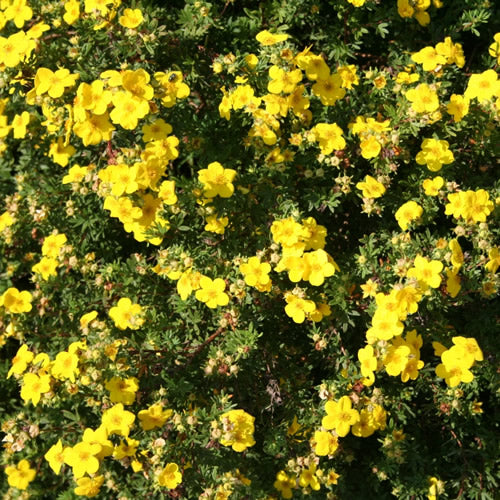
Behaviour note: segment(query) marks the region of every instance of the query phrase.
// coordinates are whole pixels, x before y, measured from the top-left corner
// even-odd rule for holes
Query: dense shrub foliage
[[[500,105],[498,6],[488,0],[305,0],[146,2],[111,0],[0,0],[0,306],[2,466],[0,488],[4,499],[143,498],[227,499],[332,498],[346,499],[493,498],[498,490],[498,290],[500,283],[498,132]]]

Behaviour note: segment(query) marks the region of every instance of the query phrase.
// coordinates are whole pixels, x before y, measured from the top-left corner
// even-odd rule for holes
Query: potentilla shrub
[[[497,467],[499,230],[498,123],[500,108],[500,36],[493,27],[499,13],[493,2],[368,0],[264,2],[161,2],[0,0],[0,306],[2,466],[0,488],[5,499],[135,498],[244,499],[494,498],[498,487]]]

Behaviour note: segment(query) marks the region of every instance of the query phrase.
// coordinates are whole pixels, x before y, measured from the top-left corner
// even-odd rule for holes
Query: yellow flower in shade
[[[293,496],[293,492],[292,490],[296,488],[296,481],[294,477],[288,476],[284,470],[282,470],[277,473],[275,482],[273,483],[274,488],[278,490],[284,499],[291,499]]]
[[[138,440],[131,439],[127,437],[125,441],[121,441],[119,445],[115,446],[113,453],[113,457],[118,460],[120,460],[126,457],[131,457],[135,455],[139,444]]]
[[[35,469],[31,469],[29,462],[23,458],[17,465],[9,465],[5,467],[5,472],[7,476],[7,481],[10,486],[16,488],[20,490],[24,490],[28,488],[29,483],[33,481],[36,475]]]
[[[217,234],[225,234],[225,227],[228,225],[229,221],[227,217],[222,217],[218,218],[216,213],[212,215],[209,215],[206,219],[206,225],[204,226],[204,230],[210,232]]]
[[[65,145],[61,137],[55,142],[51,143],[49,149],[48,156],[52,158],[53,161],[63,167],[67,166],[69,162],[69,158],[77,151],[73,146],[69,144]]]
[[[125,405],[133,404],[135,400],[135,395],[139,388],[139,380],[134,377],[124,379],[114,376],[105,383],[105,387],[110,393],[110,399],[112,403],[122,403]]]
[[[127,437],[135,419],[135,415],[131,412],[124,410],[123,403],[119,403],[104,412],[102,418],[102,423],[108,434],[118,434]]]
[[[450,100],[447,106],[447,113],[453,116],[454,122],[459,122],[468,114],[469,108],[469,99],[461,95],[455,94],[450,95]]]
[[[355,65],[347,65],[338,67],[337,72],[340,77],[342,81],[341,86],[342,88],[351,89],[353,85],[357,85],[359,83],[359,79],[357,75],[357,70]]]
[[[303,323],[307,315],[314,312],[316,308],[315,303],[311,300],[303,299],[294,295],[290,293],[285,295],[285,299],[287,303],[285,307],[285,311],[288,316],[293,319],[294,323]]]
[[[100,463],[96,456],[101,450],[101,445],[81,441],[71,448],[67,448],[64,454],[65,463],[71,466],[73,474],[76,479],[83,477],[86,473],[91,474],[95,474],[99,468]]]
[[[226,169],[218,162],[213,162],[208,165],[206,169],[203,169],[198,172],[198,178],[204,187],[204,196],[208,198],[212,198],[218,195],[224,198],[230,198],[234,192],[234,187],[232,183],[236,175],[236,171],[232,169]]]
[[[76,479],[77,486],[74,490],[74,494],[91,498],[98,495],[101,487],[104,482],[104,475],[99,476],[87,477],[87,476]]]
[[[407,99],[411,102],[411,106],[414,111],[418,113],[431,113],[435,111],[439,108],[439,102],[437,93],[424,83],[425,84],[420,84],[415,88],[408,90],[405,95]]]
[[[339,437],[345,437],[349,432],[351,426],[358,422],[360,417],[358,411],[352,408],[352,402],[348,396],[342,396],[339,401],[328,401],[325,405],[325,410],[327,414],[322,420],[322,425],[325,429],[330,430],[334,429]]]
[[[363,198],[379,198],[385,193],[386,189],[384,185],[369,175],[366,175],[364,181],[356,183],[356,188],[362,191]]]
[[[133,9],[127,8],[123,10],[123,15],[119,17],[119,24],[126,28],[133,29],[140,25],[143,21],[143,17],[142,13],[140,9]]]
[[[27,403],[31,400],[35,407],[39,402],[42,394],[46,393],[50,391],[50,375],[41,375],[39,376],[33,373],[26,373],[23,377],[23,384],[20,395],[23,400]]]
[[[231,446],[234,451],[241,452],[254,445],[256,441],[253,439],[254,427],[254,417],[241,409],[234,409],[236,410],[231,410],[221,415],[220,420],[223,427],[220,442],[223,446]]]
[[[414,201],[408,201],[401,206],[395,213],[395,217],[398,223],[402,230],[406,231],[410,223],[420,218],[423,213],[423,208],[418,204]]]
[[[489,100],[500,93],[500,84],[496,70],[490,69],[478,74],[472,74],[470,78],[466,89],[464,93],[464,97],[470,100],[470,99],[477,98],[479,102]]]
[[[498,247],[494,247],[489,250],[488,255],[488,262],[484,265],[485,269],[494,274],[497,270],[500,265],[500,252]]]
[[[174,412],[170,409],[164,410],[162,404],[154,404],[146,410],[139,411],[138,416],[142,429],[146,430],[150,430],[158,427],[162,427],[168,419]]]
[[[440,170],[442,166],[452,163],[454,160],[454,155],[449,149],[449,144],[446,140],[431,139],[424,139],[421,145],[421,151],[416,156],[416,162],[421,165],[426,165],[430,170],[435,172]]]
[[[458,275],[458,269],[452,268],[453,269],[447,268],[446,271],[447,278],[446,283],[446,290],[449,295],[453,298],[457,296],[461,288],[461,279]]]
[[[27,126],[30,121],[30,115],[26,110],[20,114],[16,114],[13,119],[11,125],[10,125],[13,132],[13,137],[16,139],[21,139],[25,137],[27,133]]]
[[[312,490],[317,491],[319,490],[321,485],[318,477],[316,474],[316,470],[317,466],[314,462],[310,464],[309,469],[303,469],[299,477],[299,486],[305,488],[309,486]]]
[[[32,299],[31,293],[27,291],[19,291],[16,287],[11,287],[6,290],[0,297],[0,306],[4,306],[10,313],[16,314],[31,311],[32,307],[31,303]]]
[[[173,463],[168,463],[158,476],[158,483],[163,486],[169,489],[175,489],[182,481],[182,475],[177,464]]]
[[[311,445],[316,455],[321,456],[333,455],[338,447],[338,438],[329,432],[323,431],[315,431],[314,435],[311,441]]]
[[[86,443],[93,444],[97,444],[101,446],[101,451],[95,455],[100,461],[104,458],[113,454],[114,445],[108,438],[108,433],[106,428],[102,425],[95,430],[88,428],[85,429],[82,437],[82,441]]]
[[[439,193],[439,189],[441,189],[444,184],[444,179],[439,176],[432,179],[425,179],[422,184],[424,191],[427,196],[437,196]]]
[[[224,292],[226,285],[223,279],[219,278],[213,280],[208,277],[204,276],[200,280],[200,289],[196,291],[195,295],[196,299],[206,304],[210,308],[215,308],[218,306],[224,306],[228,304],[229,300],[229,296]]]
[[[249,258],[247,262],[240,265],[240,270],[244,276],[245,283],[250,286],[256,287],[261,286],[266,286],[270,281],[269,273],[271,270],[270,264],[266,262],[262,263],[261,262],[259,257],[254,256]]]
[[[42,257],[42,259],[36,264],[32,266],[32,271],[37,274],[41,275],[42,279],[46,281],[52,276],[57,276],[56,270],[58,266],[58,262],[56,259],[48,257]]]
[[[494,35],[494,41],[489,47],[489,54],[493,57],[497,58],[497,64],[500,64],[500,32]]]
[[[141,327],[144,321],[141,315],[143,311],[140,305],[134,303],[128,298],[121,298],[116,305],[109,310],[109,315],[119,329],[124,330],[128,328],[137,329]]]
[[[434,288],[438,288],[441,283],[441,275],[439,274],[443,269],[443,265],[440,261],[434,260],[429,260],[428,258],[417,255],[414,261],[414,266],[408,270],[407,277],[417,279],[421,287],[425,288],[429,287]]]
[[[13,374],[19,375],[23,373],[26,369],[28,365],[33,361],[34,356],[33,352],[29,351],[28,346],[25,344],[21,345],[16,354],[12,360],[12,365],[8,372],[7,377],[8,379]]]
[[[266,30],[263,30],[256,35],[256,39],[261,45],[266,46],[274,45],[274,44],[282,42],[288,39],[288,34],[273,34]]]
[[[63,447],[61,440],[59,439],[57,443],[52,446],[44,455],[45,460],[49,463],[50,468],[54,471],[55,474],[59,475],[61,467],[65,463],[64,454],[67,448]]]
[[[358,359],[360,363],[362,376],[366,378],[368,382],[374,382],[374,372],[377,368],[377,359],[374,353],[374,348],[370,345],[368,345],[363,348],[358,350]],[[364,384],[367,385],[372,385],[370,384]]]

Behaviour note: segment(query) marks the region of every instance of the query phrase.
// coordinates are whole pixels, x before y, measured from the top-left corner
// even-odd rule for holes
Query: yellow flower
[[[331,455],[337,450],[338,446],[338,438],[329,432],[323,431],[315,431],[313,438],[311,443],[315,454],[319,456],[324,456]]]
[[[71,25],[75,23],[79,19],[80,15],[80,2],[77,0],[70,0],[65,2],[64,6],[65,12],[63,15],[63,19],[67,24]]]
[[[157,427],[162,427],[168,419],[174,412],[170,409],[163,410],[162,404],[154,404],[146,410],[139,411],[138,416],[140,423],[141,427],[145,430],[150,430]]]
[[[401,206],[395,213],[395,217],[398,223],[402,230],[407,231],[408,227],[411,222],[420,218],[423,212],[423,208],[414,201],[408,201]]]
[[[229,296],[224,292],[226,285],[223,279],[219,278],[214,279],[204,276],[200,280],[200,289],[196,291],[195,295],[196,299],[206,304],[210,308],[215,308],[218,306],[224,306],[228,304],[229,300]]]
[[[132,130],[136,128],[139,120],[145,117],[149,113],[150,109],[148,101],[135,95],[128,91],[122,91],[115,93],[112,99],[114,108],[109,115],[113,123],[118,124],[125,129]]]
[[[321,485],[318,478],[316,474],[316,469],[317,467],[315,463],[311,463],[308,469],[303,469],[299,477],[299,486],[305,488],[309,486],[312,490],[317,491],[319,490]]]
[[[269,273],[271,270],[270,264],[266,262],[262,263],[261,262],[259,257],[253,256],[255,257],[250,257],[246,263],[241,264],[239,269],[243,273],[245,282],[247,285],[256,287],[259,286],[266,286],[270,280]]]
[[[386,189],[384,185],[369,175],[366,175],[364,181],[356,183],[356,188],[362,191],[363,198],[376,198],[380,197],[385,193]]]
[[[29,351],[27,344],[21,345],[16,354],[12,360],[12,365],[7,375],[7,379],[13,374],[21,375],[26,369],[29,363],[33,361],[34,356],[33,352]]]
[[[23,458],[16,466],[10,465],[6,466],[5,471],[7,475],[8,482],[9,486],[16,488],[20,490],[25,490],[28,486],[31,481],[33,481],[36,475],[36,471],[33,469],[31,469],[29,462]]]
[[[90,498],[94,497],[98,495],[101,487],[104,482],[104,475],[99,476],[87,477],[87,476],[75,479],[78,486],[74,490],[74,494],[81,496],[85,496]]]
[[[9,287],[0,297],[0,306],[4,306],[10,313],[16,314],[31,311],[32,307],[31,303],[32,299],[31,293],[27,291],[20,291],[14,287]]]
[[[322,420],[322,426],[328,430],[335,429],[339,437],[345,437],[349,432],[351,426],[358,422],[360,417],[358,411],[352,408],[352,402],[348,396],[342,396],[339,401],[328,401],[325,405],[325,410],[327,414]]]
[[[296,488],[296,482],[295,478],[288,476],[284,470],[282,470],[277,473],[275,481],[273,485],[281,494],[284,499],[292,499],[293,494],[292,490]]]
[[[102,418],[102,424],[108,434],[118,434],[127,437],[135,419],[135,415],[131,412],[124,410],[123,403],[119,403],[104,412]]]
[[[266,30],[263,30],[256,35],[256,39],[261,45],[266,46],[275,45],[273,44],[279,43],[288,39],[288,34],[273,34]]]
[[[500,90],[500,84],[496,70],[490,69],[478,74],[472,74],[470,78],[465,92],[464,93],[464,97],[470,100],[470,99],[477,98],[479,102],[491,99],[492,97],[497,95]]]
[[[425,179],[422,184],[424,191],[427,196],[437,196],[439,192],[439,190],[444,184],[444,180],[442,177],[438,176],[432,179]]]
[[[182,475],[177,464],[173,463],[168,463],[165,467],[160,473],[158,477],[158,483],[163,486],[169,489],[175,489],[182,481]]]
[[[234,409],[236,410],[231,410],[221,415],[220,420],[223,426],[220,442],[223,446],[231,446],[234,451],[241,452],[255,444],[253,437],[254,429],[254,422],[255,418],[241,409]]]
[[[319,123],[312,129],[315,139],[319,144],[322,154],[326,155],[330,154],[335,150],[340,150],[345,149],[346,143],[343,137],[343,130],[335,123],[330,124],[328,123]]]
[[[441,277],[439,273],[443,270],[443,265],[440,261],[434,260],[428,260],[428,258],[417,255],[414,261],[414,266],[408,270],[407,276],[410,278],[416,278],[421,286],[434,288],[438,288],[441,282]]]
[[[431,139],[424,139],[421,145],[421,151],[416,156],[416,162],[421,165],[426,165],[433,172],[439,171],[443,165],[451,164],[454,160],[454,155],[449,149],[449,144],[447,141],[430,138]]]
[[[105,383],[105,387],[110,393],[110,399],[112,403],[122,403],[126,405],[134,404],[135,396],[139,388],[138,379],[134,377],[124,379],[114,376]]]
[[[143,21],[143,17],[142,13],[140,9],[133,9],[127,8],[123,10],[123,15],[119,17],[119,24],[126,28],[133,29],[140,25]]]
[[[81,441],[71,448],[67,448],[64,455],[65,462],[72,467],[72,471],[75,478],[76,479],[83,477],[85,473],[92,474],[96,473],[100,464],[96,456],[101,450],[101,445]]]
[[[57,276],[56,270],[58,266],[58,261],[50,257],[42,257],[42,259],[36,264],[32,266],[32,271],[37,274],[41,275],[43,280],[47,281],[50,276]]]
[[[203,169],[198,172],[198,179],[204,186],[204,195],[208,198],[212,198],[218,195],[224,198],[230,198],[234,192],[234,187],[232,183],[236,175],[236,171],[232,169],[226,169],[218,162],[211,162],[206,169]]]
[[[59,439],[57,443],[52,446],[44,455],[45,460],[49,463],[50,468],[54,471],[55,474],[59,475],[61,468],[65,461],[64,456],[65,450],[69,448],[64,448],[60,439]]]
[[[27,0],[13,0],[7,8],[5,9],[4,14],[6,20],[12,20],[17,28],[20,29],[24,26],[25,22],[30,20],[33,15],[33,11],[27,4]]]
[[[46,393],[50,391],[50,375],[43,375],[39,376],[33,373],[26,373],[23,377],[23,384],[20,395],[23,400],[27,403],[31,400],[34,406],[36,406],[40,400],[42,394]]]
[[[58,233],[56,234],[52,234],[46,237],[43,242],[42,247],[42,255],[48,257],[56,259],[59,256],[60,250],[67,242],[67,236],[63,233]]]
[[[75,381],[75,375],[79,373],[78,364],[79,359],[77,354],[66,352],[59,352],[56,357],[54,362],[51,368],[51,375],[60,380],[68,379],[74,383]]]
[[[313,301],[300,298],[290,293],[285,295],[285,299],[287,303],[285,307],[285,311],[288,316],[293,319],[294,323],[303,323],[305,319],[306,315],[312,313],[316,309],[316,305]]]
[[[426,83],[420,84],[415,88],[408,90],[405,94],[406,98],[412,103],[411,106],[414,111],[418,113],[431,113],[435,111],[439,108],[439,100],[436,92],[432,90]]]
[[[435,48],[427,46],[412,55],[412,60],[417,63],[423,65],[423,71],[434,71],[437,67],[442,65],[447,62],[447,58],[437,52]]]
[[[144,321],[141,315],[143,311],[139,304],[132,303],[129,298],[121,298],[116,305],[109,310],[109,315],[119,329],[124,330],[128,328],[137,329],[141,327]]]
[[[69,158],[77,151],[73,146],[69,144],[65,145],[62,137],[59,137],[56,142],[52,142],[49,148],[48,156],[52,158],[54,162],[64,167],[69,163]]]
[[[17,139],[21,139],[25,137],[27,133],[27,126],[30,121],[30,114],[26,111],[24,111],[20,114],[16,114],[13,119],[11,125],[13,133],[13,137]]]
[[[70,74],[69,70],[64,68],[56,70],[55,72],[47,68],[42,67],[37,70],[35,77],[35,91],[37,96],[42,95],[47,92],[49,96],[55,99],[61,97],[66,89],[75,85],[76,81],[80,76],[77,74]]]

